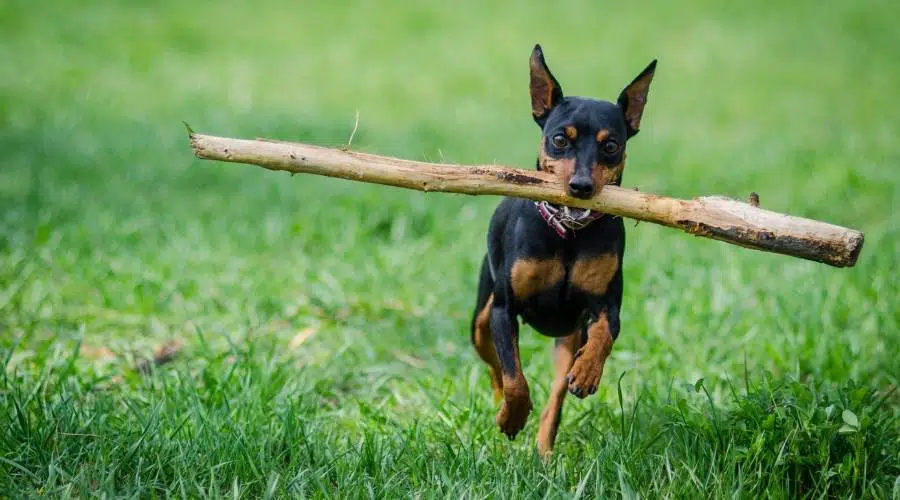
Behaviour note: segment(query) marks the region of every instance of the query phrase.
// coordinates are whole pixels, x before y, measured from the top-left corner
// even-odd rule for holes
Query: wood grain
[[[671,198],[615,186],[607,186],[587,200],[569,197],[555,174],[493,165],[466,166],[423,162],[303,144],[260,139],[252,140],[219,137],[191,132],[190,139],[195,156],[204,159],[256,165],[270,170],[314,174],[430,192],[447,192],[474,195],[501,195],[544,201],[603,212],[680,229],[688,233],[754,249],[797,257],[840,267],[850,267],[855,264],[864,240],[863,232],[819,221],[787,215],[763,209],[744,202],[718,196],[709,196],[686,200]]]

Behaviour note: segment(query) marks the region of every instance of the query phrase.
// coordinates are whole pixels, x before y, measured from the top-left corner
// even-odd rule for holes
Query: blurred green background
[[[487,375],[468,343],[468,325],[488,219],[498,199],[422,193],[315,177],[281,175],[250,167],[192,160],[182,120],[200,132],[237,137],[265,137],[334,146],[344,145],[360,112],[353,149],[418,159],[533,167],[538,130],[530,118],[527,58],[538,41],[566,94],[612,99],[653,57],[660,60],[639,136],[630,142],[624,185],[678,197],[718,194],[741,198],[756,190],[765,208],[862,229],[867,239],[857,267],[842,269],[733,247],[646,224],[628,228],[622,330],[598,396],[569,405],[566,420],[582,422],[617,412],[619,375],[626,404],[645,394],[664,396],[674,384],[774,375],[812,383],[842,384],[852,379],[877,392],[895,387],[898,379],[900,226],[900,126],[897,3],[882,0],[829,2],[476,2],[84,2],[7,0],[0,5],[0,336],[9,372],[23,385],[62,363],[92,383],[104,383],[156,346],[177,337],[185,342],[184,354],[170,369],[188,382],[212,366],[226,374],[228,357],[286,372],[276,388],[261,379],[244,387],[253,398],[297,397],[316,407],[306,416],[336,435],[391,435],[373,422],[435,422],[449,409],[474,404],[471,418],[428,437],[433,442],[462,431],[468,444],[486,442],[528,453],[536,428],[536,414],[518,441],[505,445],[494,428]],[[538,410],[551,378],[547,341],[528,329],[523,335],[524,360]],[[606,428],[567,432],[563,422],[562,449],[589,450]],[[154,394],[140,378],[129,377],[112,391],[120,397],[154,401]],[[713,400],[725,404],[729,386],[708,382]],[[70,365],[63,362],[79,341],[82,354]],[[96,415],[117,415],[114,405]]]

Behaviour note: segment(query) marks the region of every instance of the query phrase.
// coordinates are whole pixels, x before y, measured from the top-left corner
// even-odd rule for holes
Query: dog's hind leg
[[[498,402],[502,397],[502,381],[499,361],[491,334],[490,319],[493,302],[493,289],[494,285],[489,266],[487,255],[483,261],[481,268],[476,305],[471,322],[471,341],[481,359],[487,364],[490,370],[491,384],[493,392],[494,401]]]
[[[561,413],[568,386],[567,375],[573,363],[575,353],[582,345],[583,335],[579,332],[568,336],[555,339],[555,344],[553,350],[553,358],[555,369],[555,377],[550,390],[549,398],[540,418],[540,423],[537,438],[537,447],[539,454],[543,457],[549,456],[552,451],[561,419]]]
[[[524,426],[532,408],[529,388],[522,369],[518,343],[519,339],[519,326],[516,312],[509,302],[512,288],[504,287],[498,283],[494,290],[490,319],[491,331],[501,370],[503,402],[496,418],[496,422],[504,434],[513,439]]]

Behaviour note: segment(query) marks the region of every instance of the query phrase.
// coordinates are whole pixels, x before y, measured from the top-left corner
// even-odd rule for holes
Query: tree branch
[[[473,195],[504,195],[585,208],[680,229],[689,233],[754,249],[788,255],[841,267],[854,266],[863,244],[863,232],[813,220],[781,214],[725,197],[711,196],[685,200],[671,198],[614,186],[606,186],[588,201],[569,197],[554,174],[543,172],[517,169],[493,165],[464,166],[421,162],[289,142],[225,138],[195,133],[189,129],[192,150],[197,158],[256,165],[270,170],[314,174],[425,191],[451,192]]]

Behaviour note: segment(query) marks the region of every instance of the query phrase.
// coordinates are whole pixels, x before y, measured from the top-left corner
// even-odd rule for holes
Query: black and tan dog
[[[624,223],[619,217],[509,197],[501,202],[490,221],[487,252],[482,265],[476,308],[472,320],[472,341],[480,357],[489,365],[495,398],[504,400],[495,421],[511,440],[523,427],[532,408],[528,385],[522,371],[518,347],[519,316],[542,334],[556,338],[554,351],[555,377],[546,408],[541,415],[537,444],[542,456],[552,451],[566,390],[581,399],[595,392],[620,327],[619,316],[622,298],[622,262],[625,240]],[[656,64],[655,60],[623,90],[616,103],[576,97],[564,97],[560,86],[546,65],[540,45],[535,46],[530,59],[530,88],[533,117],[542,130],[536,169],[556,173],[572,197],[590,198],[607,184],[620,184],[625,158],[626,141],[637,133]]]

